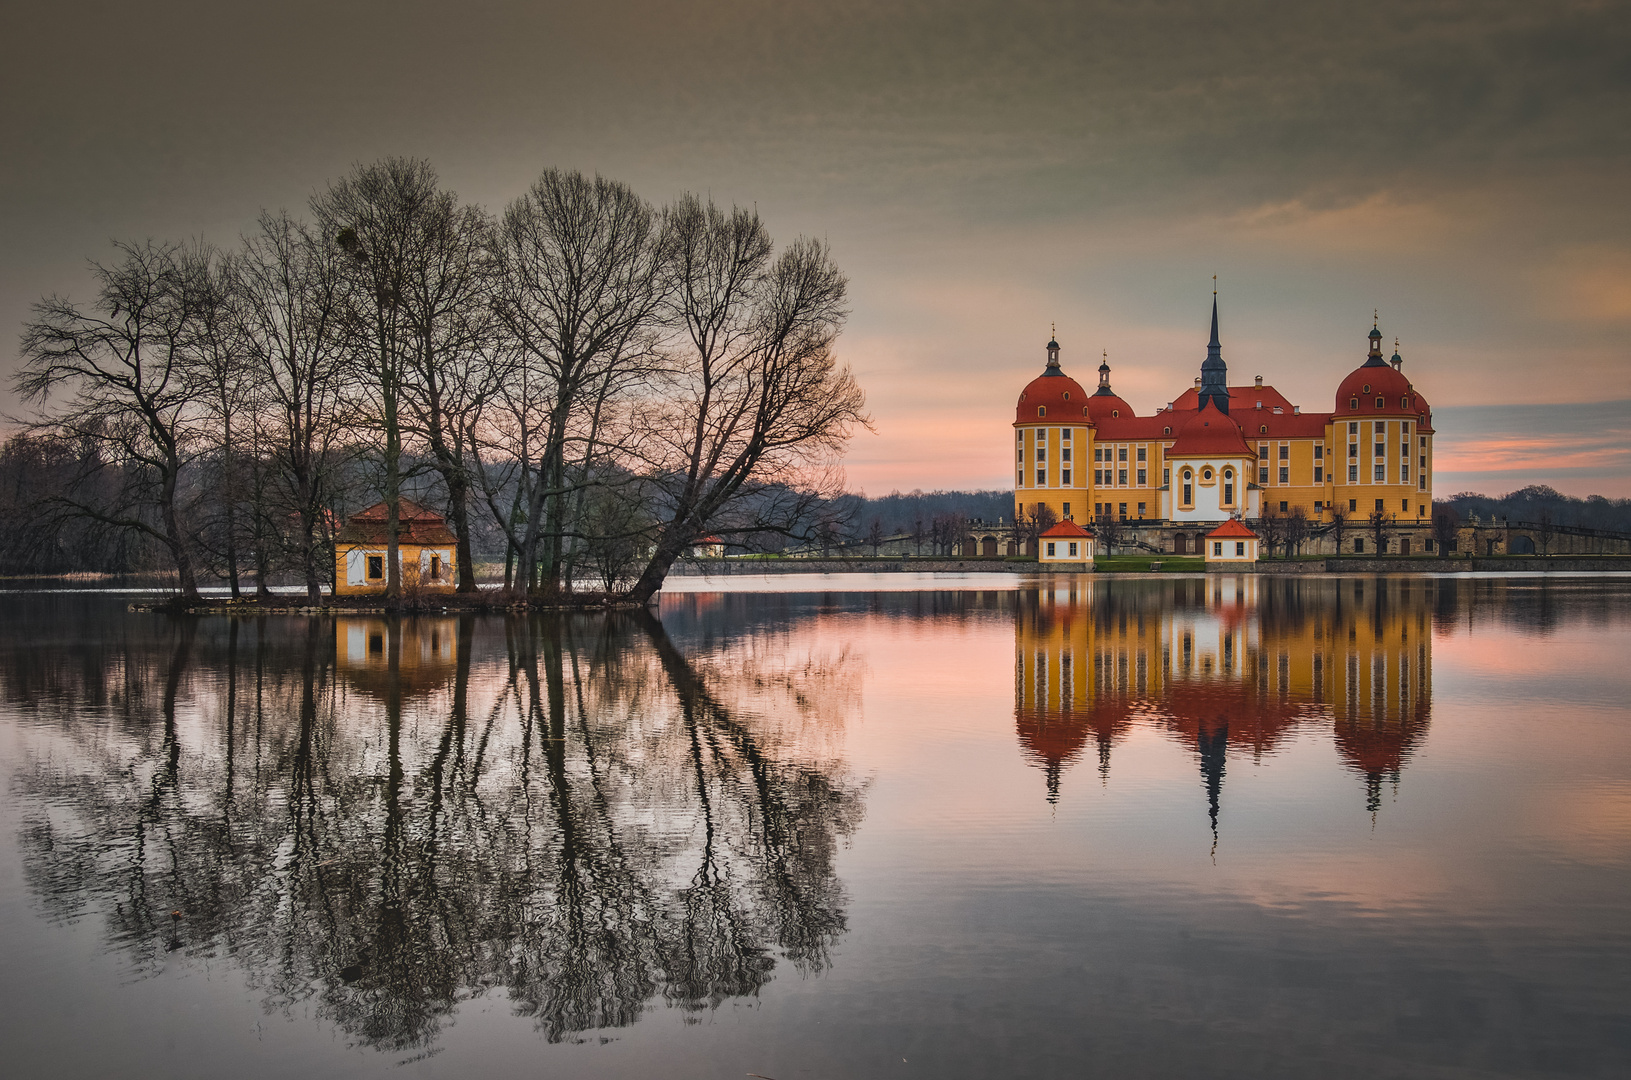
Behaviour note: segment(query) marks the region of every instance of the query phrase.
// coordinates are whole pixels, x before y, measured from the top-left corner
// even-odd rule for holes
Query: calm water
[[[873,579],[824,579],[821,592],[669,592],[659,621],[634,617],[188,620],[127,612],[128,595],[0,595],[0,1059],[8,1076],[316,1077],[373,1075],[578,1077],[1627,1076],[1631,1055],[1631,579],[1090,580],[1041,587],[1009,579],[893,582],[896,592],[863,592]]]

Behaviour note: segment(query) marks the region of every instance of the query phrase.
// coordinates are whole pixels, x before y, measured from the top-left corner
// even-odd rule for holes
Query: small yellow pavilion
[[[440,515],[404,498],[399,509],[398,546],[403,590],[451,592],[455,588],[453,558],[456,539]],[[380,502],[352,516],[336,536],[336,596],[384,593],[387,586],[386,560],[388,548],[386,503]]]

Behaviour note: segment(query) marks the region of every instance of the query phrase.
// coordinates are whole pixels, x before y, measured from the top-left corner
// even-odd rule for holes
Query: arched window
[[[1385,399],[1379,395],[1376,399],[1376,408],[1381,409],[1385,407]]]
[[[1038,418],[1046,416],[1046,406],[1039,406],[1037,412]]]
[[[1112,414],[1113,418],[1119,418],[1119,410],[1113,410]]]
[[[1409,405],[1409,397],[1401,397],[1401,409],[1408,409]]]
[[[1266,425],[1260,425],[1260,434],[1267,434],[1267,430],[1268,430]]]
[[[1356,410],[1358,403],[1358,398],[1350,398],[1350,410]]]
[[[1068,401],[1070,397],[1069,391],[1065,391],[1063,394],[1063,400]]]
[[[1183,493],[1182,504],[1188,506],[1193,504],[1193,497],[1192,474],[1189,469],[1185,469],[1183,473]]]
[[[1170,435],[1172,430],[1170,426],[1166,426],[1168,427],[1164,427],[1163,432],[1164,435]]]

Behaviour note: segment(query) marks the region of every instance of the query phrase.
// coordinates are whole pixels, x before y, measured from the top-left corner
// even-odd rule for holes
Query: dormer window
[[[1371,387],[1368,383],[1362,386],[1362,393],[1367,394],[1371,393]]]
[[[1119,410],[1112,410],[1112,418],[1119,418]]]
[[[1408,409],[1409,405],[1409,397],[1401,397],[1401,409]]]
[[[1266,434],[1268,429],[1266,425],[1260,425],[1260,434]]]
[[[1379,395],[1376,399],[1376,408],[1381,409],[1385,407],[1385,399]]]
[[[1358,402],[1358,398],[1350,398],[1350,410],[1357,410]]]
[[[1038,417],[1041,418],[1046,416],[1046,406],[1039,406],[1037,412]]]
[[[1172,430],[1170,426],[1166,426],[1163,430],[1163,434],[1170,436]]]
[[[1063,400],[1068,401],[1070,397],[1070,393],[1066,390],[1063,394]]]

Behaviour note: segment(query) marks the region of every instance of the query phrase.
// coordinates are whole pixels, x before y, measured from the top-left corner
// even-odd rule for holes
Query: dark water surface
[[[1631,579],[1394,578],[895,582],[919,591],[859,592],[870,579],[775,584],[827,592],[713,592],[700,580],[664,597],[660,621],[632,616],[186,619],[127,612],[128,595],[0,595],[0,1068],[7,1076],[304,1077],[383,1075],[526,1077],[1626,1076],[1631,1068]]]

